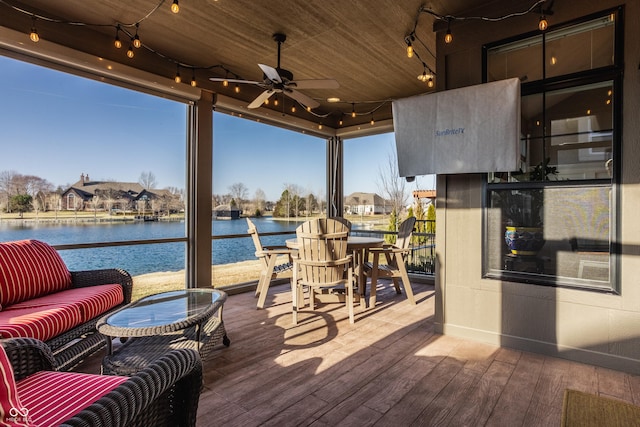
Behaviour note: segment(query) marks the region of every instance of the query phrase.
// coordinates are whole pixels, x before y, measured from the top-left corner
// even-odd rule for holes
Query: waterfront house
[[[384,199],[375,193],[371,193],[355,192],[346,197],[344,202],[345,208],[345,212],[348,214],[366,215],[383,214],[390,214],[393,208],[392,203]]]
[[[72,185],[61,194],[62,209],[72,211],[88,211],[97,210],[117,213],[134,212],[139,214],[152,213],[156,215],[164,215],[181,210],[181,202],[180,197],[165,189],[145,189],[140,183],[109,181],[100,181],[90,180],[89,175],[81,174],[80,180]]]
[[[395,130],[392,101],[433,92],[442,92],[512,78],[520,79],[522,135],[518,142],[519,168],[437,174],[438,220],[434,327],[437,332],[640,374],[640,289],[636,278],[640,272],[640,224],[635,217],[640,195],[640,152],[638,148],[640,97],[638,19],[640,4],[637,0],[535,1],[494,1],[464,0],[433,4],[424,9],[420,0],[363,2],[311,1],[257,3],[247,0],[210,2],[197,8],[182,3],[179,15],[167,14],[168,3],[139,26],[146,44],[161,56],[145,51],[131,60],[113,47],[114,36],[125,36],[116,26],[65,25],[72,22],[134,22],[155,5],[154,1],[136,7],[124,1],[86,4],[80,0],[60,2],[30,1],[27,9],[0,4],[0,43],[3,53],[17,58],[179,100],[189,106],[188,159],[189,172],[187,273],[189,286],[208,286],[211,282],[211,206],[213,110],[326,138],[327,183],[327,216],[343,213],[343,140]],[[285,46],[286,67],[296,71],[298,78],[334,78],[340,82],[339,103],[326,91],[305,91],[319,106],[311,110],[271,105],[253,109],[246,108],[265,88],[250,86],[239,92],[210,78],[256,76],[256,65],[274,49],[272,34],[286,30],[291,42]],[[505,251],[505,224],[539,215],[544,213],[543,250],[523,256]],[[599,241],[598,251],[580,250],[570,244],[578,239]],[[179,71],[185,74],[212,72],[197,79],[196,85],[178,84]],[[30,44],[27,33],[36,27],[42,41]],[[484,113],[495,113],[503,104],[498,96]],[[481,140],[474,146],[488,148],[494,140]],[[434,150],[447,154],[450,146],[443,145]],[[126,28],[132,41],[137,27]],[[496,120],[485,120],[483,127],[495,126]],[[429,123],[417,113],[415,122]],[[457,112],[463,118],[475,111]],[[39,13],[53,19],[35,19]],[[477,150],[479,161],[486,150]]]

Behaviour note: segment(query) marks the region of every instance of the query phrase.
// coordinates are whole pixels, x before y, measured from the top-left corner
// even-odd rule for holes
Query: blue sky
[[[7,58],[0,56],[0,167],[0,171],[13,171],[25,175],[35,175],[64,187],[77,181],[82,173],[88,174],[92,180],[113,180],[125,182],[137,182],[142,172],[153,171],[159,188],[172,187],[184,188],[185,164],[186,105]],[[294,184],[317,195],[325,197],[325,140],[227,115],[216,113],[214,117],[214,194],[228,193],[230,184],[241,182],[247,187],[250,198],[261,188],[270,200],[277,200],[287,184]],[[378,178],[380,166],[396,150],[393,133],[345,141],[345,195],[358,191],[379,193]],[[406,187],[410,191],[418,186],[433,188],[433,180],[430,176]]]

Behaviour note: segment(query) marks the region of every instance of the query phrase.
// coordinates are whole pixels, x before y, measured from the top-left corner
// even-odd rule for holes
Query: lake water
[[[90,223],[73,224],[29,223],[18,225],[0,222],[0,241],[9,241],[27,239],[38,239],[53,245],[172,238],[185,236],[185,222],[165,222],[105,223],[98,224]],[[71,271],[116,267],[124,269],[133,275],[164,271],[177,271],[185,268],[185,243],[169,243],[72,250],[61,250],[60,254]],[[224,264],[255,259],[255,248],[250,237],[212,240],[212,264]],[[293,237],[298,221],[275,221],[270,218],[253,218],[259,232],[272,232],[291,231],[291,235],[271,236],[262,236],[261,240],[263,245],[283,245],[286,239]],[[242,220],[213,221],[213,235],[247,234],[247,222]]]

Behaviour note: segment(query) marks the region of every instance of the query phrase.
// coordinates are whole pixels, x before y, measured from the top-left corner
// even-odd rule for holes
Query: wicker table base
[[[189,348],[199,351],[202,359],[206,359],[213,348],[220,344],[230,346],[230,341],[226,334],[223,322],[215,317],[209,320],[210,325],[203,325],[199,342],[196,336],[195,327],[175,333],[144,337],[129,338],[113,353],[104,357],[102,364],[102,373],[109,375],[131,375],[139,371],[172,349]]]

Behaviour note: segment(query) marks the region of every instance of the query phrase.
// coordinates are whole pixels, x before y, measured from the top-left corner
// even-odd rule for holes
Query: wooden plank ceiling
[[[275,67],[277,63],[277,45],[271,35],[283,32],[287,37],[281,51],[281,66],[293,72],[295,80],[334,78],[341,86],[337,89],[307,90],[302,91],[321,103],[311,114],[298,106],[295,114],[291,113],[291,101],[278,95],[279,106],[262,106],[334,127],[341,121],[348,126],[391,118],[391,100],[433,91],[416,77],[424,71],[422,61],[435,72],[435,36],[433,31],[434,17],[424,13],[420,14],[416,33],[423,45],[415,44],[421,59],[407,58],[405,38],[412,30],[423,0],[374,0],[345,2],[340,0],[181,0],[179,14],[170,12],[171,0],[67,0],[63,1],[33,0],[23,3],[5,0],[0,3],[0,25],[26,32],[33,26],[31,14],[48,18],[34,21],[41,38],[170,78],[174,77],[178,68],[186,85],[194,74],[200,87],[249,103],[263,89],[242,83],[239,93],[235,93],[233,83],[226,88],[207,79],[212,76],[260,80],[264,78],[257,64],[262,63]],[[440,15],[464,14],[483,2],[479,0],[432,1],[428,6]],[[132,35],[136,32],[135,22],[143,45],[132,60],[125,56]],[[116,23],[126,31],[119,34],[124,48],[114,49]],[[328,103],[328,97],[338,97],[342,102]],[[350,116],[354,108],[358,114],[355,119]],[[78,22],[93,25],[69,25]]]

